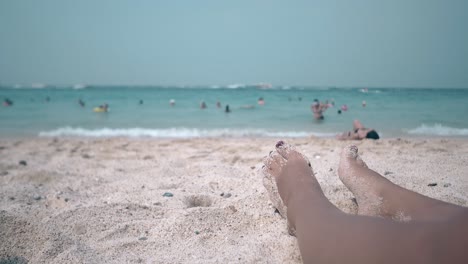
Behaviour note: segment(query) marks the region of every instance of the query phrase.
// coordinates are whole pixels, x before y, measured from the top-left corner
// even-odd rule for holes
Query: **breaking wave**
[[[183,128],[152,129],[140,128],[131,128],[113,129],[109,128],[91,129],[64,127],[49,131],[44,131],[39,133],[39,137],[75,136],[82,137],[143,137],[166,138],[199,138],[222,137],[282,137],[289,138],[314,136],[323,137],[330,137],[336,135],[336,133],[322,133],[299,131],[269,131],[261,129],[209,129]]]
[[[440,124],[428,125],[422,124],[422,125],[414,129],[409,130],[408,132],[409,134],[422,135],[428,135],[447,136],[468,136],[468,128],[456,128],[444,126]]]

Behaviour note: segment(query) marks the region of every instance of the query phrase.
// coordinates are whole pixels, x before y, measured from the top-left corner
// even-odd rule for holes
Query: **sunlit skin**
[[[353,146],[345,148],[342,153],[338,173],[342,181],[354,194],[360,207],[358,215],[346,214],[333,205],[324,195],[308,160],[299,152],[281,140],[276,144],[276,149],[264,161],[263,173],[271,176],[275,179],[280,197],[287,209],[287,217],[289,224],[295,231],[304,263],[468,263],[468,253],[466,249],[468,242],[468,209],[423,196],[395,185],[376,172],[368,168],[359,156],[357,147]]]
[[[337,136],[337,139],[344,140],[361,140],[366,138],[368,132],[369,132],[375,129],[369,128],[365,128],[363,124],[358,120],[354,120],[353,123],[353,131],[348,131],[341,134]]]

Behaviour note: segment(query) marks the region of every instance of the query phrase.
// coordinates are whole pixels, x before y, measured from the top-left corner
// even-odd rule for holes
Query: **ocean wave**
[[[447,136],[468,136],[468,128],[456,128],[444,126],[440,124],[429,125],[423,124],[422,125],[414,129],[409,130],[408,132],[409,134],[422,135],[428,135]]]
[[[306,137],[313,135],[320,137],[330,137],[335,135],[335,133],[322,133],[299,131],[270,131],[259,129],[207,129],[185,128],[150,129],[142,128],[130,128],[114,129],[108,128],[94,129],[90,129],[67,127],[64,127],[49,131],[44,131],[39,133],[39,137],[75,136],[82,137],[143,137],[166,138],[198,138],[221,137],[283,137],[287,138]]]

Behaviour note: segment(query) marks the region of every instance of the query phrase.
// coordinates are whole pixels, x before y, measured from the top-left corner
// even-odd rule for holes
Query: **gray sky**
[[[240,0],[231,1],[211,0],[124,1],[68,0],[0,0],[0,83],[95,84],[201,85],[268,82],[279,85],[410,87],[468,87],[468,0],[416,0],[270,1]]]

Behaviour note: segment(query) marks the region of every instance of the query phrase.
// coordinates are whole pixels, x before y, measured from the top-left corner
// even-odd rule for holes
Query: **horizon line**
[[[337,88],[340,89],[468,89],[468,87],[439,87],[431,86],[433,87],[415,86],[380,86],[358,85],[347,85],[343,86],[331,85],[316,85],[294,84],[287,85],[281,84],[274,85],[269,83],[264,82],[249,84],[240,83],[226,84],[126,84],[122,83],[118,84],[95,84],[81,83],[69,84],[71,83],[63,84],[29,83],[30,84],[19,83],[9,84],[0,82],[0,88],[34,89],[53,88],[64,88],[81,89],[93,87],[118,87],[122,88],[125,87],[148,88],[152,87],[157,88],[201,88],[222,89],[255,88],[267,90],[278,88],[288,88],[331,89]]]

